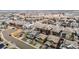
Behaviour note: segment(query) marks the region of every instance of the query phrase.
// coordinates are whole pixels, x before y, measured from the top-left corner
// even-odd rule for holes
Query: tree
[[[7,23],[4,21],[3,20],[2,25],[5,25]]]

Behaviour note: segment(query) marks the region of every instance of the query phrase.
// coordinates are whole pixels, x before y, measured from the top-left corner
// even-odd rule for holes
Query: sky
[[[78,0],[0,0],[0,10],[66,10],[64,9],[69,10],[71,10],[76,9],[74,10],[79,10],[78,6],[79,4]]]

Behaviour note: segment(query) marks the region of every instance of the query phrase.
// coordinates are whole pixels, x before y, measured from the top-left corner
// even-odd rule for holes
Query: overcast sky
[[[39,10],[37,9],[44,10],[62,10],[66,9],[69,10],[70,8],[70,10],[74,9],[77,10],[75,9],[79,10],[79,6],[78,8],[79,4],[78,0],[0,0],[0,10],[6,10],[4,9],[9,10]]]

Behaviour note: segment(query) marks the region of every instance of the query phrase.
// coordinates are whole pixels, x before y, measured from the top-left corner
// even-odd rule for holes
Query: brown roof
[[[48,36],[47,35],[41,34],[39,34],[39,38],[44,39]]]
[[[56,43],[58,43],[58,42],[60,38],[56,36],[52,35],[49,35],[47,40],[52,41]]]

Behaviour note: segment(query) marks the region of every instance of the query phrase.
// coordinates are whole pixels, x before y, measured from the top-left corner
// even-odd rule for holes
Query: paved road
[[[8,41],[14,42],[16,45],[18,47],[22,49],[32,49],[34,48],[29,45],[19,40],[14,38],[11,36],[9,36],[11,32],[12,34],[12,32],[16,30],[7,30],[2,32],[4,38]]]

